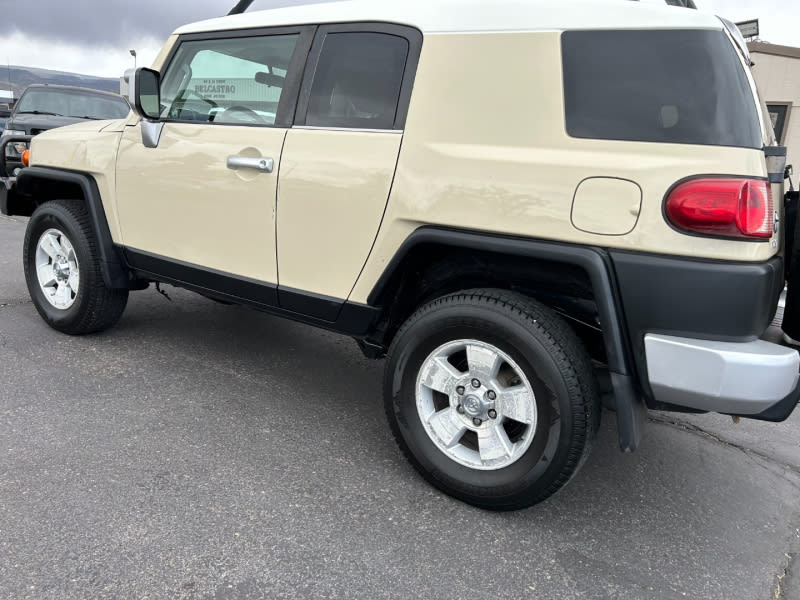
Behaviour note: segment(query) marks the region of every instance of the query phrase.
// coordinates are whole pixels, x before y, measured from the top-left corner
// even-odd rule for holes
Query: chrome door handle
[[[232,169],[244,168],[253,169],[267,173],[273,173],[274,163],[272,158],[261,157],[255,158],[231,155],[227,159],[227,168]]]

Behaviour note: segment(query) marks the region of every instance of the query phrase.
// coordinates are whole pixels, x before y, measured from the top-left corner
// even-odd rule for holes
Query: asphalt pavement
[[[640,450],[628,455],[618,452],[613,414],[604,412],[598,447],[573,482],[552,499],[522,512],[495,514],[470,507],[433,490],[407,464],[394,444],[382,411],[380,362],[364,359],[352,340],[242,308],[226,306],[166,285],[171,301],[151,289],[133,293],[120,325],[100,335],[69,337],[47,328],[30,302],[20,265],[25,219],[0,217],[0,599],[190,598],[195,599],[270,598],[443,598],[800,600],[800,410],[786,423],[733,422],[726,417],[653,413]]]

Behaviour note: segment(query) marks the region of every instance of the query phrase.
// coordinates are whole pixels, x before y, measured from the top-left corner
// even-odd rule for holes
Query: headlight
[[[12,142],[6,145],[6,157],[18,159],[23,151],[28,148],[28,144],[25,142]]]
[[[10,158],[19,158],[21,154],[27,147],[27,143],[23,142],[11,142],[6,147],[6,156]],[[25,131],[20,130],[4,129],[1,136],[4,137],[15,135],[25,135]],[[23,146],[20,150],[19,146]]]

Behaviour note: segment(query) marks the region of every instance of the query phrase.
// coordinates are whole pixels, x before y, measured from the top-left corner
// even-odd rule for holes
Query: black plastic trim
[[[459,248],[472,249],[575,265],[582,268],[588,275],[592,284],[602,327],[605,335],[608,366],[611,371],[623,375],[631,374],[630,354],[624,332],[624,321],[620,319],[622,308],[607,251],[599,247],[574,246],[557,242],[535,240],[435,227],[422,227],[413,232],[399,248],[376,283],[367,300],[370,305],[375,305],[395,271],[402,268],[403,261],[413,247],[423,244],[436,244]]]
[[[224,272],[173,259],[169,259],[152,253],[125,247],[123,252],[129,266],[136,271],[152,275],[160,275],[172,282],[190,284],[204,290],[224,292],[225,296],[246,299],[256,304],[277,305],[277,285],[238,276],[233,276]]]
[[[307,112],[313,80],[322,51],[326,35],[330,33],[352,33],[356,32],[381,33],[404,38],[409,42],[409,51],[400,91],[397,111],[393,127],[394,130],[404,130],[423,41],[422,33],[413,27],[382,22],[354,22],[322,25],[318,28],[308,59],[298,101],[296,112],[295,124],[299,126],[306,125]]]
[[[610,254],[618,280],[637,373],[650,408],[669,410],[654,400],[648,379],[643,336],[648,332],[682,337],[731,342],[748,342],[758,339],[768,327],[775,313],[783,284],[783,260],[779,256],[757,263],[705,260],[611,250]]]
[[[163,122],[190,123],[217,126],[233,126],[283,128],[287,128],[292,126],[297,103],[308,55],[317,28],[314,24],[300,26],[283,26],[271,28],[259,28],[211,31],[180,35],[165,59],[161,72],[166,74],[181,44],[188,41],[203,41],[234,38],[298,34],[298,40],[287,70],[286,83],[278,107],[274,124],[223,123],[205,122],[176,119],[159,119]]]
[[[281,308],[294,312],[304,314],[328,321],[336,321],[345,300],[286,287],[280,286],[278,290],[278,301]]]
[[[738,262],[706,260],[611,250],[610,254],[616,271],[631,337],[638,342],[645,332],[732,342],[746,342],[758,339],[769,325],[776,310],[778,299],[783,286],[783,259],[777,256],[763,262]]]
[[[645,417],[645,410],[626,328],[623,309],[610,256],[606,250],[598,247],[574,246],[562,243],[434,227],[422,227],[413,232],[405,241],[394,255],[368,297],[368,303],[375,306],[394,273],[403,268],[403,261],[413,248],[422,244],[430,244],[492,252],[520,257],[573,265],[582,268],[587,274],[591,282],[602,329],[608,364],[615,395],[620,448],[625,451],[632,451],[638,446]]]
[[[299,290],[281,288],[274,284],[231,274],[124,246],[122,250],[129,266],[142,278],[168,283],[220,299],[249,306],[273,314],[347,335],[357,338],[366,337],[379,315],[379,308],[335,299]],[[337,301],[335,315],[331,309],[332,300]],[[283,304],[279,305],[279,296]]]
[[[617,415],[618,440],[620,448],[623,452],[633,452],[638,448],[647,419],[647,409],[634,383],[634,377],[617,374],[612,372],[610,375],[614,393],[615,408]]]
[[[800,384],[799,384],[793,391],[780,401],[761,413],[756,415],[732,415],[750,419],[772,422],[782,422],[789,418],[800,401]]]
[[[778,157],[782,158],[784,167],[780,170],[776,172],[770,172],[769,175],[768,180],[770,184],[783,184],[785,179],[785,170],[787,154],[787,147],[784,145],[776,145],[774,146],[764,146],[763,150],[766,158],[768,159],[772,157]]]
[[[23,169],[17,179],[17,193],[35,197],[35,182],[39,180],[63,182],[79,186],[84,196],[94,232],[98,240],[98,250],[101,270],[106,287],[118,289],[129,289],[130,281],[122,259],[115,246],[111,235],[99,190],[95,181],[92,177],[84,173],[59,169],[33,166]]]

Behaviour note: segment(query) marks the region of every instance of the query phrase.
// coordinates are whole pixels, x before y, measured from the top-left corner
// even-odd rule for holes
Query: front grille
[[[30,135],[37,135],[45,131],[47,131],[47,129],[31,129],[30,131]]]

